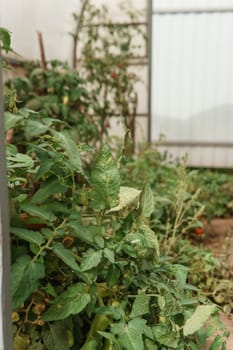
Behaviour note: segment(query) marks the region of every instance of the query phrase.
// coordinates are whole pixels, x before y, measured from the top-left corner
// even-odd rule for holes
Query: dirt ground
[[[228,259],[232,273],[233,275],[233,218],[227,218],[225,219],[215,219],[209,224],[205,223],[204,227],[206,232],[208,233],[209,239],[205,244],[206,247],[212,250],[218,258],[223,259]],[[221,316],[222,321],[230,333],[230,337],[228,339],[227,346],[227,350],[233,350],[233,318],[223,314]]]

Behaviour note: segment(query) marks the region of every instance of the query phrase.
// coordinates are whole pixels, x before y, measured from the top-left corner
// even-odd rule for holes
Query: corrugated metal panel
[[[163,7],[169,10],[169,6],[175,8],[191,9],[195,6],[203,5],[204,9],[223,6],[232,6],[232,12],[193,13],[163,14],[153,14],[152,75],[152,123],[151,134],[152,140],[158,139],[160,134],[164,134],[168,141],[179,141],[197,143],[216,143],[214,147],[204,147],[199,149],[195,147],[190,149],[190,163],[196,165],[233,167],[233,160],[232,149],[228,147],[222,147],[224,143],[233,143],[233,44],[231,39],[233,35],[233,1],[182,1],[174,0],[172,4],[167,1],[158,0],[153,2],[158,5],[154,9]],[[185,151],[180,145],[177,153]],[[215,147],[218,142],[222,143],[220,147]],[[175,153],[175,147],[169,148]]]

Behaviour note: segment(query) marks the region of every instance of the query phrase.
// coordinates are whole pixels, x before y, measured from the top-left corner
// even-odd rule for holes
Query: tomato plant
[[[20,124],[21,128],[17,128],[14,136],[16,140],[25,138],[29,140],[38,135],[46,131],[51,127],[57,130],[66,130],[75,141],[80,142],[85,140],[95,142],[99,139],[98,122],[89,114],[90,108],[93,104],[93,99],[87,90],[83,80],[78,73],[71,70],[66,64],[56,61],[52,61],[45,72],[39,67],[34,68],[26,77],[13,79],[5,84],[9,89],[17,93],[16,107],[20,108],[20,114],[27,113],[28,119],[23,118],[21,124],[19,118],[12,116],[11,120],[17,119],[17,125]]]
[[[122,186],[118,161],[113,158],[109,146],[104,144],[87,167],[84,160],[93,149],[82,144],[76,144],[65,132],[54,129],[37,136],[24,144],[23,154],[17,147],[21,147],[21,141],[17,144],[8,144],[7,151],[12,243],[12,291],[14,335],[14,349],[101,349],[148,349],[155,346],[159,349],[191,349],[204,341],[202,324],[217,310],[214,305],[198,299],[196,288],[188,284],[188,267],[170,262],[162,252],[158,237],[150,223],[155,211],[154,196],[149,184],[140,189]],[[6,114],[6,119],[12,118],[12,114]],[[224,344],[224,330],[223,336],[220,344]],[[202,316],[202,322],[195,322]],[[212,316],[211,323],[216,319]]]
[[[109,61],[92,56],[96,48],[93,37],[95,27],[88,27],[93,40],[84,46],[86,61],[85,70],[91,74],[87,85],[77,72],[58,62],[51,62],[51,67],[44,71],[37,67],[27,77],[8,82],[5,90],[6,98],[5,128],[6,132],[12,251],[12,317],[14,337],[14,350],[72,350],[76,349],[85,350],[151,350],[196,350],[205,345],[208,337],[214,334],[212,349],[224,350],[227,333],[219,323],[217,306],[204,297],[190,277],[195,270],[190,262],[192,258],[199,262],[189,241],[185,239],[191,228],[197,226],[199,217],[203,209],[198,199],[198,191],[190,192],[189,187],[192,174],[187,175],[184,166],[177,167],[173,164],[167,164],[160,154],[146,150],[138,157],[132,155],[127,133],[121,151],[113,153],[103,139],[103,126],[108,122],[107,114],[114,115],[108,93],[112,88],[115,103],[123,115],[128,118],[131,106],[135,107],[134,92],[128,71],[124,65],[132,39],[122,27],[117,33],[122,36],[121,50],[127,53],[121,61],[108,51],[111,45],[105,41]],[[88,119],[90,109],[101,116],[100,124],[93,119]],[[201,265],[206,268],[217,264],[208,257]],[[97,91],[108,91],[103,100],[96,98]],[[91,9],[92,17],[101,14]],[[89,83],[93,83],[93,90],[89,89]],[[120,92],[124,98],[118,101]],[[213,333],[217,328],[219,335]]]
[[[135,122],[137,106],[137,92],[135,88],[135,83],[139,81],[138,75],[134,73],[130,67],[130,63],[138,56],[141,46],[145,46],[146,38],[145,28],[129,24],[140,20],[142,14],[124,9],[124,14],[127,24],[121,23],[114,23],[111,19],[111,15],[106,6],[97,7],[88,1],[83,1],[85,10],[79,14],[74,14],[74,19],[76,23],[76,30],[72,35],[75,41],[75,47],[79,44],[79,50],[76,50],[77,54],[75,66],[79,68],[83,77],[87,80],[89,89],[96,98],[93,108],[94,114],[99,117],[100,125],[100,135],[102,140],[106,132],[106,125],[111,117],[122,117],[125,125],[131,132],[133,143],[135,140]],[[142,44],[137,44],[134,39],[136,36]]]

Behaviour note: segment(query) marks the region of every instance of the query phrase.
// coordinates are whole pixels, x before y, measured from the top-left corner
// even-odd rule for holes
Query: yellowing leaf
[[[93,167],[91,174],[91,179],[90,203],[93,209],[100,211],[101,210],[113,208],[113,207],[118,205],[120,186],[120,175],[118,170],[117,165],[113,158],[108,145],[103,145]]]
[[[142,215],[147,218],[149,218],[153,212],[154,210],[154,200],[153,193],[150,186],[147,183],[146,185],[141,193],[140,198],[140,203],[141,215]]]
[[[18,334],[14,338],[13,346],[13,350],[24,350],[28,349],[29,345],[30,345],[30,341],[28,336],[22,336]]]
[[[139,198],[141,191],[134,188],[122,186],[120,187],[119,198],[119,203],[117,206],[110,209],[110,212],[114,212],[119,211],[127,207],[135,205],[133,206],[137,207]]]
[[[183,329],[184,336],[187,336],[193,334],[202,327],[207,320],[208,320],[212,313],[216,310],[216,306],[214,305],[201,305],[199,306],[198,306],[194,313],[185,323]]]

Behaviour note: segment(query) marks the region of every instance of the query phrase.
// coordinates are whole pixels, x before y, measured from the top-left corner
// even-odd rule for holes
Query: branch
[[[89,1],[90,0],[84,0],[80,13],[78,17],[76,17],[77,23],[75,31],[76,32],[72,34],[73,36],[74,43],[73,44],[73,54],[72,65],[75,70],[77,67],[77,47],[79,36],[80,31],[82,26],[84,13]]]

